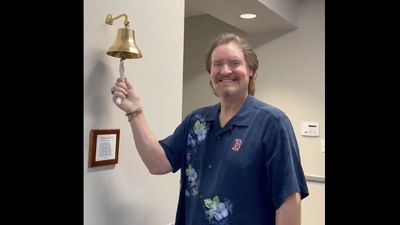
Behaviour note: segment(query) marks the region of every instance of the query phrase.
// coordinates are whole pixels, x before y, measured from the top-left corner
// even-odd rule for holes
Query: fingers
[[[127,89],[127,87],[125,83],[125,79],[123,78],[118,78],[116,82],[115,81],[115,86],[119,86],[119,87]]]
[[[126,87],[117,86],[117,83],[115,86],[111,88],[111,91],[112,95],[116,96],[123,97],[125,98],[128,94],[128,89],[127,91]]]
[[[127,100],[127,94],[124,93],[125,92],[127,93],[127,91],[117,86],[115,86],[111,88],[112,94],[112,100],[114,103],[115,104],[123,110],[125,111],[121,104],[126,98]]]
[[[113,87],[114,91],[124,92],[122,93],[127,94],[128,89],[126,84],[125,83],[124,79],[120,78],[119,77],[115,83],[115,86]]]
[[[116,84],[119,83],[124,83],[126,85],[127,89],[130,89],[134,86],[129,82],[127,77],[123,77],[125,78],[118,78]]]
[[[114,86],[112,87],[111,92],[113,95],[113,97],[119,97],[123,99],[130,97],[127,95],[130,95],[133,99],[131,100],[135,101],[133,100],[138,97],[136,96],[135,92],[134,87],[128,80],[127,77],[122,77],[124,78],[119,77],[116,81]]]
[[[140,97],[136,94],[135,89],[135,87],[130,83],[126,77],[121,78],[121,77],[116,80],[115,84],[111,89],[113,102],[121,109],[126,112],[131,112],[135,110],[140,104]],[[123,100],[119,103],[117,101],[119,100]]]

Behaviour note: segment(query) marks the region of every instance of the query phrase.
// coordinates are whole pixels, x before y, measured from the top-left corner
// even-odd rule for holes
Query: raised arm
[[[136,147],[141,158],[151,174],[165,174],[171,172],[172,168],[167,158],[163,149],[149,127],[147,122],[141,105],[140,98],[137,94],[135,88],[125,77],[124,79],[118,78],[112,90],[113,96],[113,102],[115,103],[118,97],[122,99],[122,104],[116,104],[120,109],[124,111],[128,118],[131,128]]]

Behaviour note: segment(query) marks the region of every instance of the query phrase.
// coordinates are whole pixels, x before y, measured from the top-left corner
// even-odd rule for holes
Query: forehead
[[[235,42],[231,42],[229,43],[220,45],[215,48],[212,53],[211,57],[213,61],[216,60],[227,58],[236,58],[243,59],[244,57],[243,51]]]

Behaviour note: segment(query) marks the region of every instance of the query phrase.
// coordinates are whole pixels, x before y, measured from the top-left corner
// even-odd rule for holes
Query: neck
[[[248,95],[247,93],[246,95],[233,97],[227,97],[221,98],[221,111],[219,117],[221,125],[222,128],[232,117],[236,115],[245,101]]]

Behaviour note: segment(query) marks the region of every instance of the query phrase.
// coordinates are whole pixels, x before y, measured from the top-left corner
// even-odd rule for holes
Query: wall
[[[114,21],[112,26],[105,24],[106,15],[110,13],[114,16],[125,13],[129,16],[130,28],[135,30],[136,43],[143,53],[143,59],[125,59],[126,75],[136,86],[141,98],[147,120],[155,135],[161,139],[172,133],[181,120],[183,70],[184,4],[184,0],[149,0],[145,1],[135,0],[84,0],[84,7],[84,144],[83,148],[84,160],[84,225],[129,225],[133,224],[150,225],[165,225],[174,221],[176,210],[179,188],[179,172],[162,176],[150,175],[139,156],[136,150],[129,125],[123,112],[112,103],[110,90],[119,74],[118,70],[119,59],[105,55],[108,49],[114,41],[118,29],[123,27],[124,17]],[[89,135],[91,129],[120,129],[121,134],[120,138],[119,161],[115,166],[107,166],[88,168],[88,157]]]
[[[325,0],[303,0],[298,2],[298,28],[291,32],[271,41],[274,34],[261,34],[255,35],[245,34],[235,28],[209,16],[199,16],[187,18],[185,22],[184,82],[183,117],[195,108],[215,103],[219,100],[213,95],[209,83],[209,77],[204,67],[204,54],[210,41],[218,34],[222,32],[234,32],[247,38],[255,49],[260,62],[256,84],[256,97],[280,108],[289,116],[294,127],[300,148],[302,162],[306,175],[325,176],[325,153],[321,153],[321,140],[325,139],[325,12]],[[302,224],[311,225],[321,225],[325,223],[325,183],[308,182],[311,195],[302,202]],[[311,121],[318,122],[320,126],[320,137],[305,137],[300,135],[301,121]]]

